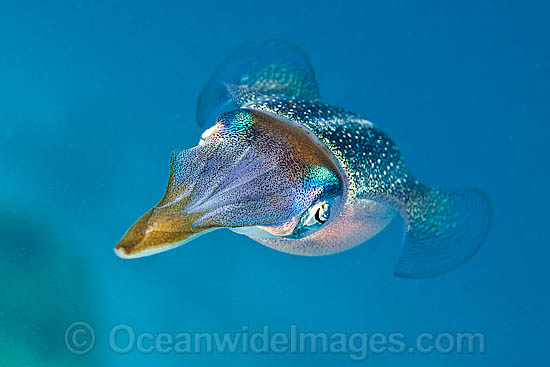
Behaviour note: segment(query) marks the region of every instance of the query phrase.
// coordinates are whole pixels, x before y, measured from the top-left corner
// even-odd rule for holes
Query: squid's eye
[[[330,203],[327,201],[322,201],[315,204],[308,209],[302,216],[298,224],[291,235],[288,237],[293,238],[300,238],[308,235],[316,231],[322,227],[328,220],[330,215]]]
[[[321,201],[312,206],[305,214],[302,219],[301,223],[303,227],[306,227],[306,229],[310,229],[317,228],[324,224],[328,220],[330,213],[330,204],[326,201]]]
[[[314,219],[321,224],[323,224],[328,220],[329,212],[329,207],[327,203],[326,202],[324,206],[319,206],[315,212],[315,214]]]

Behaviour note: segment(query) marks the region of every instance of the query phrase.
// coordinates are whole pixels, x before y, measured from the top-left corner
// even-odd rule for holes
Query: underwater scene
[[[541,1],[348,1],[211,2],[92,0],[31,1],[3,0],[0,4],[0,272],[0,367],[157,366],[537,366],[547,360],[550,300],[549,187],[550,96],[549,4]]]

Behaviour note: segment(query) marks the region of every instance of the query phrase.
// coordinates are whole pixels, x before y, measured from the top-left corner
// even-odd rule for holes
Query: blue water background
[[[151,366],[443,366],[542,366],[547,360],[549,320],[549,186],[550,93],[548,3],[540,1],[430,1],[418,2],[384,1],[353,2],[293,1],[262,2],[27,1],[3,0],[0,4],[0,213],[4,223],[0,226],[0,337],[21,349],[19,356],[0,355],[0,364],[50,365]],[[485,190],[494,202],[494,225],[485,246],[466,265],[444,276],[426,280],[399,279],[391,274],[399,253],[403,222],[397,220],[369,243],[333,257],[305,258],[277,252],[227,230],[213,232],[176,250],[135,261],[120,260],[111,250],[130,224],[161,198],[168,178],[170,151],[195,145],[202,131],[194,122],[197,96],[220,60],[244,42],[277,37],[297,43],[310,55],[325,101],[357,112],[378,125],[397,142],[414,174],[426,183],[446,187],[476,186]],[[139,332],[239,332],[243,324],[254,330],[288,331],[289,324],[310,332],[400,332],[412,339],[420,332],[482,332],[487,340],[485,354],[370,354],[366,361],[356,363],[343,354],[299,353],[295,354],[205,353],[195,355],[116,353],[108,348],[108,335],[112,327],[123,322]],[[82,320],[95,327],[96,347],[84,357],[70,355],[62,338],[69,323]]]

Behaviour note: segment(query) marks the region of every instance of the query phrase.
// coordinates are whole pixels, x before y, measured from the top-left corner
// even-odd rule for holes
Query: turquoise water
[[[0,3],[0,276],[0,366],[310,366],[360,365],[381,366],[502,366],[541,365],[546,360],[549,300],[548,197],[549,84],[548,5],[543,2],[375,2],[336,4],[332,2],[208,3],[113,1],[6,1]],[[494,205],[494,225],[483,248],[463,267],[440,277],[420,281],[393,277],[402,235],[402,221],[397,220],[370,242],[338,255],[308,258],[279,253],[227,230],[212,232],[176,250],[136,260],[121,260],[112,250],[129,225],[161,198],[168,180],[170,151],[195,146],[203,130],[195,124],[196,100],[219,61],[245,41],[280,38],[300,45],[311,58],[324,100],[360,113],[388,133],[397,142],[411,170],[428,183],[445,187],[475,186],[487,191]],[[329,339],[331,350],[272,345],[276,332],[292,339],[293,332],[322,334]],[[225,334],[249,339],[232,350],[208,350],[208,339]],[[457,352],[458,333],[473,333],[482,342],[470,351]],[[374,340],[403,335],[405,350],[383,348]],[[206,333],[201,342],[186,350],[184,339]],[[249,340],[267,331],[269,348],[262,348],[263,335]],[[330,341],[345,338],[345,351]]]

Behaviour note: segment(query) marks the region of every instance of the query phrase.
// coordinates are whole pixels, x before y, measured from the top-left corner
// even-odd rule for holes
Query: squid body
[[[197,111],[198,125],[210,127],[203,134],[198,145],[190,149],[175,151],[172,156],[170,177],[165,197],[130,228],[114,249],[121,258],[133,258],[150,255],[176,247],[213,229],[228,228],[272,248],[288,253],[313,256],[337,253],[360,244],[377,234],[397,215],[402,215],[406,227],[401,254],[395,269],[395,275],[406,277],[428,277],[444,273],[462,264],[478,250],[488,233],[491,221],[490,201],[484,193],[475,189],[444,190],[427,186],[419,181],[409,172],[395,143],[382,131],[358,114],[323,103],[309,60],[297,47],[281,41],[265,41],[245,45],[225,60],[200,95]]]

